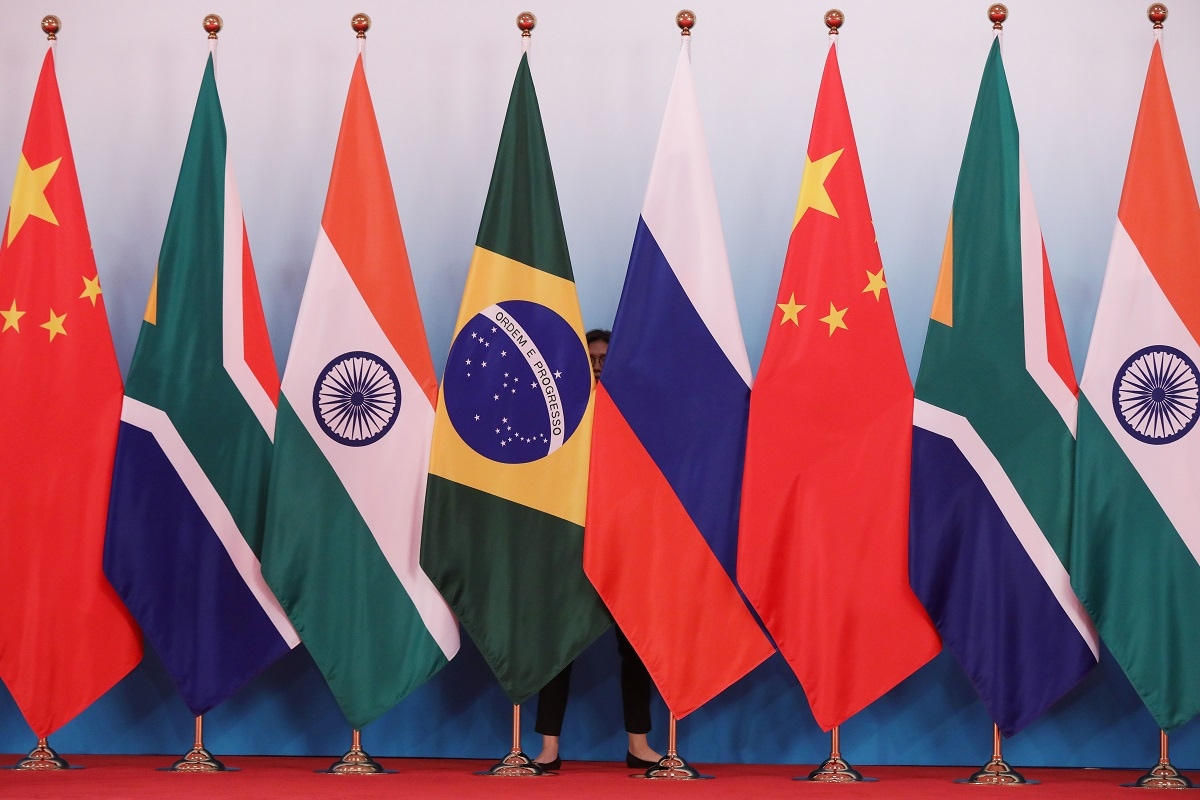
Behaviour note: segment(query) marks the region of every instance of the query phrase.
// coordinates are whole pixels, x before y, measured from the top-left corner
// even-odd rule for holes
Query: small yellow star
[[[777,304],[777,306],[783,313],[783,317],[780,322],[780,325],[790,320],[798,326],[798,315],[799,311],[805,308],[805,305],[795,303],[795,296],[793,291],[788,302],[783,304]]]
[[[829,336],[831,337],[837,328],[848,329],[843,319],[849,308],[838,310],[831,301],[830,306],[830,312],[826,317],[822,317],[819,321],[829,325]]]
[[[863,289],[863,293],[869,292],[873,292],[877,301],[879,300],[881,290],[886,289],[887,285],[883,277],[883,267],[876,273],[871,273],[868,269],[866,272],[869,281],[867,286]]]
[[[813,163],[806,154],[806,165],[803,174],[800,192],[794,219],[793,228],[803,216],[806,211],[811,208],[837,218],[838,213],[824,185],[830,173],[845,149],[842,149],[828,155]]]
[[[52,341],[57,334],[67,335],[63,323],[68,314],[56,315],[51,308],[50,313],[50,317],[48,321],[39,326],[48,330],[50,336],[49,340]]]
[[[0,314],[4,319],[4,324],[0,331],[1,332],[13,329],[19,333],[19,320],[26,312],[17,310],[16,304],[14,299],[8,311],[0,310]]]
[[[97,296],[101,295],[102,291],[99,284],[98,274],[96,277],[90,279],[85,276],[81,276],[85,286],[84,292],[78,297],[83,298],[88,298],[91,302],[92,306],[95,307]]]
[[[45,190],[61,162],[60,158],[33,170],[22,153],[20,157],[9,211],[7,243],[10,245],[29,217],[34,216],[56,225],[58,224],[55,214],[45,196]]]

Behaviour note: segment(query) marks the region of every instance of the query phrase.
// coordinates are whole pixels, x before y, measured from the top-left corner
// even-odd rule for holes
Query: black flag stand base
[[[994,723],[993,728],[993,754],[992,759],[962,783],[982,785],[1023,785],[1037,783],[1037,781],[1029,781],[1003,760],[1001,749],[1001,735],[998,725]]]
[[[840,756],[840,726],[833,726],[831,733],[831,752],[828,758],[805,778],[795,778],[795,780],[806,780],[819,782],[838,783],[860,782],[864,781],[864,777]]]
[[[226,770],[226,766],[205,749],[203,742],[203,718],[201,714],[195,717],[195,738],[193,748],[170,767],[167,771],[190,772],[214,772]]]
[[[513,733],[511,750],[506,756],[487,770],[475,774],[486,776],[513,777],[534,777],[550,774],[532,759],[522,752],[520,741],[520,706],[515,704],[513,708]]]
[[[352,741],[350,750],[324,772],[331,774],[371,775],[392,772],[394,770],[386,770],[363,750],[361,746],[361,732],[355,728],[352,732]]]
[[[20,770],[45,771],[69,769],[70,765],[48,746],[48,737],[39,737],[35,748],[12,768]]]
[[[642,774],[630,776],[632,777],[659,780],[683,780],[710,779],[713,777],[702,775],[677,754],[677,744],[676,719],[672,714],[669,719],[668,746],[666,755],[654,766],[648,769]]]
[[[1160,731],[1160,758],[1157,764],[1130,786],[1141,788],[1168,789],[1188,789],[1193,787],[1192,781],[1180,772],[1169,761],[1167,735],[1164,731]]]

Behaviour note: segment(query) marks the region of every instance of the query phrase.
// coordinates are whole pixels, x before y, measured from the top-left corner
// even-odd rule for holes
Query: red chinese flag
[[[49,736],[109,689],[139,662],[142,652],[140,632],[102,573],[102,559],[109,492],[123,390],[92,251],[50,49],[45,59],[35,94],[0,249],[0,360],[4,374],[0,400],[3,440],[0,473],[0,675],[36,736]]]
[[[738,554],[738,581],[804,688],[817,723],[828,731],[875,700],[940,652],[940,638],[908,584],[908,513],[913,391],[897,333],[837,61],[836,46],[831,43],[819,93],[795,218],[765,350],[751,396]]]

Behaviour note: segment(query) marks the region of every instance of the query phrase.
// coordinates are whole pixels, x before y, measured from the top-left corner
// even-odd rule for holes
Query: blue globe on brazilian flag
[[[510,464],[528,463],[557,451],[578,428],[588,404],[591,385],[590,361],[574,330],[561,316],[543,305],[522,300],[513,300],[491,305],[478,313],[460,330],[450,350],[443,381],[446,410],[456,432],[471,449],[490,460]]]

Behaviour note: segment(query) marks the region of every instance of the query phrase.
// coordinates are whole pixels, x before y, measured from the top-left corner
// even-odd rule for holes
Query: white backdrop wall
[[[315,238],[356,45],[348,20],[358,10],[371,14],[367,68],[435,365],[447,352],[521,43],[514,19],[526,7],[474,0],[450,3],[348,2],[341,0],[111,0],[6,1],[0,9],[0,192],[11,186],[45,41],[38,24],[45,13],[59,14],[58,75],[113,334],[123,371],[130,363],[208,49],[201,19],[212,11],[224,17],[218,56],[218,80],[249,236],[277,363],[283,368]],[[963,144],[992,33],[984,0],[931,4],[846,0],[839,57],[908,368],[916,374]],[[1077,374],[1082,371],[1152,40],[1145,0],[1012,0],[1004,44],[1005,63]],[[601,3],[536,0],[532,64],[587,326],[611,325],[679,43],[676,0],[611,0]],[[828,42],[822,18],[829,0],[711,0],[697,4],[692,56],[742,322],[753,366],[762,351],[792,219],[815,97]],[[990,725],[954,662],[945,654],[847,726],[847,756],[865,763],[981,763],[989,755]],[[685,755],[697,760],[818,761],[828,751],[797,686],[778,656],[683,724]],[[449,668],[377,724],[377,754],[498,756],[507,749],[508,708],[470,646]],[[1156,729],[1106,652],[1105,665],[1008,749],[1027,763],[1148,766],[1157,757]],[[341,753],[347,740],[344,723],[306,656],[298,652],[215,712],[209,742],[225,752]],[[152,654],[143,667],[62,732],[58,746],[66,752],[183,752],[190,743],[190,721]],[[622,744],[615,712],[615,659],[609,638],[583,656],[564,740],[565,757],[618,758]],[[1200,160],[1200,5],[1174,0],[1163,48],[1188,152]],[[0,689],[0,752],[28,750],[29,734],[9,697]],[[1187,725],[1174,739],[1176,762],[1200,764],[1200,732]]]

